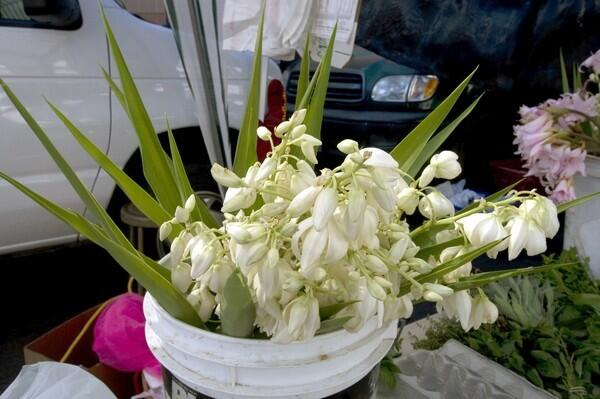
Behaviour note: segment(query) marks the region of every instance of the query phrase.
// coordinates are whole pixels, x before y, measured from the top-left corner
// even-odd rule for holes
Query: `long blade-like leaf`
[[[483,95],[483,93],[465,109],[462,113],[443,129],[433,137],[427,143],[421,151],[417,151],[419,154],[408,170],[406,171],[409,175],[414,177],[448,138],[453,133],[456,128],[473,110],[477,105]]]
[[[418,149],[425,143],[427,143],[432,136],[445,119],[477,70],[476,68],[472,73],[467,76],[451,94],[445,99],[398,144],[390,153],[398,162],[402,170],[408,170],[419,155]]]
[[[322,58],[320,64],[319,72],[316,79],[316,83],[307,108],[307,112],[304,121],[307,128],[307,132],[313,136],[320,139],[321,135],[321,128],[324,111],[324,107],[328,88],[331,62],[337,29],[337,22],[333,29],[328,45],[327,49]]]
[[[492,242],[441,264],[437,266],[430,272],[415,277],[415,280],[420,283],[433,282],[440,279],[444,276],[485,253],[500,244],[505,239],[500,239]],[[400,296],[410,292],[411,282],[406,282],[400,285]]]
[[[0,172],[1,177],[52,214],[88,238],[108,251],[115,260],[132,276],[153,295],[160,304],[173,316],[191,325],[202,326],[202,323],[197,314],[188,302],[184,298],[159,271],[164,269],[158,264],[149,265],[147,258],[143,258],[135,249],[131,250],[120,245],[108,237],[101,228],[75,212],[64,209],[55,203],[42,197],[6,174]]]
[[[518,185],[526,179],[523,178],[500,190],[484,198],[485,202],[494,202],[501,199],[505,195],[512,190]],[[459,211],[456,215],[460,215],[473,209],[479,205],[479,201],[475,201],[470,204]]]
[[[320,307],[319,312],[320,320],[325,320],[331,318],[342,310],[351,305],[358,302],[356,299],[352,301],[342,302],[326,306]]]
[[[416,257],[426,260],[431,256],[437,257],[445,249],[454,246],[462,245],[465,241],[464,237],[461,236],[438,244],[420,248],[419,252],[416,255]]]
[[[157,225],[159,225],[173,218],[150,194],[149,194],[132,179],[101,150],[74,125],[54,104],[48,102],[48,104],[82,147],[113,179],[137,208]]]
[[[295,108],[296,110],[300,109],[302,100],[307,90],[309,81],[309,74],[311,61],[310,58],[310,32],[308,32],[306,38],[304,50],[301,61],[299,74],[297,84],[297,89],[295,103]]]
[[[64,175],[83,202],[110,235],[114,239],[124,245],[131,245],[127,239],[106,212],[102,205],[98,202],[51,141],[45,132],[23,105],[4,81],[0,78],[0,84],[15,107],[18,111]]]
[[[562,89],[563,93],[569,93],[570,91],[569,83],[569,79],[567,74],[566,67],[563,55],[562,49],[560,49],[559,52],[560,65],[561,75],[561,79]]]
[[[169,212],[173,213],[176,207],[180,203],[174,177],[166,155],[163,150],[150,119],[119,46],[102,7],[101,14],[108,40],[119,75],[122,87],[122,93],[127,106],[126,111],[133,125],[139,141],[144,173],[145,177],[161,205]]]
[[[297,109],[303,109],[307,107],[310,103],[312,96],[314,92],[319,75],[322,67],[322,63],[319,63],[316,68],[305,91],[300,103]]]
[[[505,278],[528,274],[537,273],[553,270],[558,268],[569,267],[578,264],[578,262],[571,262],[567,263],[559,263],[532,267],[511,269],[498,271],[477,273],[468,277],[461,278],[458,282],[448,284],[448,286],[456,291],[480,287],[482,286]]]
[[[186,201],[188,197],[195,193],[187,176],[184,165],[172,132],[167,121],[168,135],[173,166],[174,173],[180,193],[182,204]],[[196,205],[191,214],[192,219],[196,221],[203,221],[207,226],[215,228],[219,226],[210,210],[201,198],[196,197]]]
[[[584,203],[600,195],[600,192],[595,192],[575,199],[567,202],[562,203],[557,206],[557,213],[561,213],[573,207]]]
[[[342,328],[344,324],[353,318],[353,316],[343,316],[343,317],[325,320],[320,322],[320,328],[317,330],[316,335],[319,335],[335,331]]]
[[[105,69],[101,67],[104,77],[112,91],[115,96],[119,102],[124,111],[129,114],[126,101],[125,96],[123,92]]]
[[[260,100],[261,77],[262,41],[264,21],[264,5],[263,3],[257,33],[252,71],[248,89],[248,93],[245,112],[243,118],[238,137],[233,165],[233,171],[239,176],[244,176],[248,168],[257,161],[256,138],[256,131],[258,124],[258,116]]]
[[[578,68],[579,67],[575,64],[572,65],[573,86],[573,91],[576,92],[582,87],[582,83],[581,76],[579,72]]]

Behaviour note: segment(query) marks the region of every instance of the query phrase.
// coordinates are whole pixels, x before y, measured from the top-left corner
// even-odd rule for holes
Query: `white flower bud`
[[[285,281],[283,285],[283,289],[287,291],[290,291],[295,292],[301,289],[304,285],[303,281],[301,277],[298,273],[292,273],[294,274],[289,274]]]
[[[290,129],[291,125],[292,124],[288,121],[283,121],[277,126],[275,130],[275,134],[278,138],[282,138],[285,134]]]
[[[507,233],[497,215],[493,213],[476,213],[458,220],[456,223],[462,227],[469,242],[478,247],[483,246],[499,239],[506,237]]]
[[[281,230],[281,234],[286,237],[291,237],[298,229],[298,225],[295,221],[290,221],[283,226]]]
[[[293,217],[297,217],[304,213],[312,207],[318,194],[321,191],[322,187],[318,186],[310,186],[295,196],[288,207],[288,213]]]
[[[287,305],[284,314],[285,314],[289,307],[288,333],[293,336],[299,335],[299,331],[305,322],[307,318],[309,310],[306,301],[304,297],[298,297]]]
[[[400,191],[397,197],[397,201],[396,205],[403,211],[408,215],[412,215],[416,209],[419,203],[419,198],[418,191],[414,188],[410,187],[406,187]]]
[[[270,137],[271,137],[271,133],[268,128],[267,128],[264,126],[259,126],[257,130],[257,135],[261,140],[265,141],[269,141]]]
[[[372,271],[379,274],[383,274],[388,272],[388,268],[382,260],[378,257],[374,255],[369,254],[367,257],[366,266]]]
[[[519,207],[519,209],[537,223],[538,226],[543,230],[546,237],[553,238],[559,230],[560,225],[557,216],[557,209],[555,204],[548,198],[541,196],[537,196],[534,198],[525,200]]]
[[[233,268],[230,264],[226,263],[219,263],[212,266],[212,272],[210,276],[209,288],[214,292],[218,293],[222,293],[224,287],[228,279],[233,272]]]
[[[359,146],[357,142],[353,140],[349,139],[345,139],[338,143],[337,147],[342,153],[346,154],[350,154],[359,151]]]
[[[272,156],[269,156],[262,162],[256,175],[254,181],[259,182],[270,177],[277,167],[278,159]]]
[[[214,297],[207,288],[202,288],[200,289],[196,288],[190,293],[187,298],[188,302],[195,308],[203,322],[207,321],[211,316],[215,307],[216,303]]]
[[[443,151],[440,153],[435,155],[431,157],[430,163],[435,169],[435,177],[449,180],[454,178],[458,176],[461,172],[461,167],[457,160],[458,160],[458,155],[451,151]]]
[[[374,280],[381,286],[384,288],[392,288],[392,283],[388,280],[380,276],[374,276]]]
[[[438,311],[443,310],[449,318],[456,318],[459,320],[462,327],[465,331],[469,331],[469,322],[472,306],[472,300],[467,291],[457,291],[451,295],[444,297],[442,302],[438,302]]]
[[[180,262],[184,252],[186,244],[180,237],[176,237],[171,244],[170,251],[171,255],[170,258],[171,262],[171,266],[174,267]]]
[[[392,245],[389,252],[388,259],[391,263],[396,264],[400,262],[403,258],[411,241],[409,236],[405,233],[398,233],[404,235],[404,238],[397,241]]]
[[[185,203],[184,208],[191,212],[192,211],[193,211],[196,205],[196,198],[195,194],[193,194],[189,196]]]
[[[364,163],[365,166],[385,168],[390,168],[394,169],[399,167],[398,163],[390,154],[385,151],[378,148],[372,147],[364,148],[359,151],[365,160]]]
[[[440,218],[453,215],[454,213],[454,206],[447,198],[437,191],[434,191],[421,198],[419,205],[419,210],[423,216],[429,219]]]
[[[177,206],[175,212],[175,218],[174,218],[177,222],[178,223],[185,223],[189,220],[190,214],[190,210]]]
[[[318,161],[316,157],[315,150],[314,146],[312,144],[308,142],[303,142],[301,145],[301,150],[304,156],[307,160],[313,164],[317,164],[319,162]]]
[[[268,261],[263,263],[258,266],[258,271],[257,275],[260,283],[261,288],[265,294],[266,298],[271,298],[275,296],[279,287],[279,271],[276,264],[271,265]]]
[[[509,261],[515,258],[521,253],[522,249],[526,249],[528,257],[542,253],[546,250],[546,241],[544,232],[534,221],[529,219],[525,216],[519,215],[508,222],[507,229],[510,234],[508,245],[509,253]]]
[[[192,248],[191,253],[192,268],[191,269],[191,276],[193,279],[197,279],[205,273],[215,260],[216,254],[216,249],[212,246],[207,246],[204,242],[200,241]]]
[[[162,224],[161,225],[159,229],[159,238],[162,242],[163,241],[167,238],[168,238],[172,231],[172,225],[170,222],[166,222]]]
[[[434,292],[439,295],[443,297],[448,296],[454,293],[454,290],[451,288],[440,284],[434,283],[424,283],[423,286],[424,289],[430,291]]]
[[[211,174],[215,181],[221,185],[227,187],[235,188],[243,185],[243,180],[232,171],[223,167],[215,162],[211,168]]]
[[[472,328],[477,329],[484,323],[491,323],[495,322],[498,316],[498,310],[495,304],[492,303],[487,297],[483,296],[479,296],[472,300],[472,309],[469,320],[467,331]]]
[[[253,238],[249,231],[245,229],[243,225],[239,223],[228,223],[226,226],[226,231],[232,239],[241,244],[246,243],[252,240]]]
[[[364,163],[365,161],[364,157],[361,153],[357,152],[355,152],[348,155],[347,159],[349,159],[355,163],[360,165]]]
[[[382,301],[384,301],[386,297],[386,293],[385,291],[375,280],[371,279],[367,279],[367,287],[369,292],[373,297]]]
[[[351,222],[356,222],[363,218],[367,204],[366,199],[365,192],[359,189],[353,188],[348,192],[348,215]]]
[[[428,186],[431,182],[435,176],[435,172],[436,172],[435,168],[431,165],[427,165],[422,172],[419,178],[419,187],[422,188]]]
[[[183,293],[187,291],[189,287],[192,283],[192,279],[190,274],[191,268],[189,264],[181,262],[177,265],[171,270],[171,281],[174,287],[179,291]]]
[[[295,126],[302,124],[305,118],[307,112],[306,108],[295,111],[290,119],[291,124]]]
[[[281,202],[276,202],[268,203],[262,206],[261,209],[262,214],[266,217],[272,217],[281,215],[286,210],[288,206],[288,202],[280,201]]]
[[[301,136],[305,134],[307,129],[306,125],[300,124],[292,129],[289,136],[292,140],[300,138]]]
[[[423,295],[423,299],[430,302],[439,302],[443,301],[444,298],[440,295],[437,293],[433,291],[425,291]]]
[[[255,189],[251,188],[241,187],[243,188],[229,188],[226,192],[222,209],[220,210],[225,213],[232,212],[247,208],[255,202],[257,194]]]
[[[337,205],[337,198],[336,191],[332,188],[328,187],[322,189],[318,194],[315,200],[312,212],[314,228],[318,231],[322,231],[326,226],[334,212]]]

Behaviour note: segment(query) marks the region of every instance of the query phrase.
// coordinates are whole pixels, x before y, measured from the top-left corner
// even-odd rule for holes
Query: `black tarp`
[[[469,0],[363,0],[361,7],[357,44],[399,63],[435,73],[444,78],[458,80],[479,64],[478,80],[481,84],[502,90],[511,90],[522,83],[546,91],[559,89],[558,60],[559,49],[562,48],[567,59],[575,61],[583,59],[600,47],[600,1],[571,0],[567,1]]]
[[[559,49],[562,49],[568,62],[580,62],[600,47],[600,0],[556,0],[542,1],[496,0],[362,0],[356,43],[384,57],[426,73],[435,73],[441,78],[440,93],[446,93],[479,64],[479,69],[475,79],[472,95],[485,91],[485,96],[479,107],[459,134],[459,138],[467,147],[467,155],[471,157],[471,165],[476,167],[490,159],[512,157],[514,150],[512,143],[512,126],[517,118],[517,109],[520,104],[534,105],[549,97],[557,97],[560,93]],[[487,151],[470,148],[476,143],[480,145],[482,136],[489,145]]]

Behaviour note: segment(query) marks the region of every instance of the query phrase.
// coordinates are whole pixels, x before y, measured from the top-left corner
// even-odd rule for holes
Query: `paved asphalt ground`
[[[0,296],[0,393],[4,390],[17,375],[23,363],[23,354],[22,347],[50,329],[82,311],[126,290],[128,275],[102,250],[89,242],[70,246],[64,246],[36,252],[0,256],[0,269],[2,273]],[[521,257],[509,264],[504,257],[495,261],[482,257],[475,262],[475,267],[484,270],[492,270],[510,267],[536,265],[540,263],[539,257],[531,258]],[[559,252],[562,247],[562,237],[557,237],[549,243],[549,253]],[[433,310],[433,306],[423,306],[415,310],[414,319],[423,317]]]

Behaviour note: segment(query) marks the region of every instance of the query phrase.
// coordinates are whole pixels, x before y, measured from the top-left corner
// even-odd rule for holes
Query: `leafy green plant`
[[[433,350],[439,348],[450,338],[458,340],[493,360],[522,375],[536,385],[562,398],[568,399],[581,398],[597,398],[600,394],[600,312],[598,308],[600,288],[597,280],[592,279],[584,262],[579,261],[574,249],[563,252],[560,256],[544,257],[544,263],[576,263],[568,268],[552,270],[539,275],[514,278],[491,284],[487,288],[488,293],[499,307],[500,315],[497,323],[465,334],[458,323],[446,321],[436,321],[426,333],[426,338],[416,343],[415,348]]]

